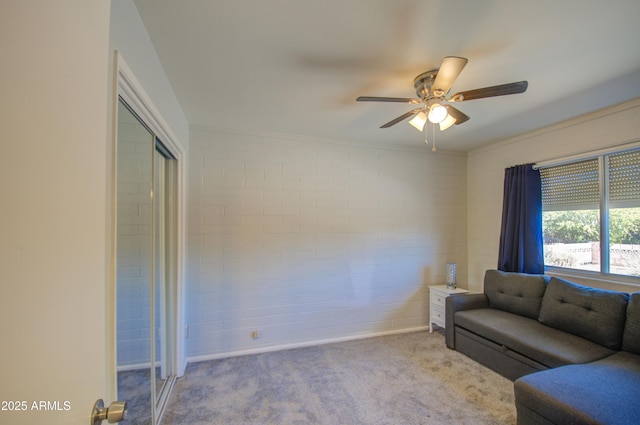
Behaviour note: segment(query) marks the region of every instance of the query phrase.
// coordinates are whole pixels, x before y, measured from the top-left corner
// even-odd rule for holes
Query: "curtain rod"
[[[574,162],[584,161],[608,154],[615,153],[621,153],[625,151],[633,150],[640,147],[640,139],[632,142],[625,142],[625,143],[597,150],[585,152],[565,157],[548,160],[537,162],[531,166],[535,169],[547,168],[557,166],[563,165]]]

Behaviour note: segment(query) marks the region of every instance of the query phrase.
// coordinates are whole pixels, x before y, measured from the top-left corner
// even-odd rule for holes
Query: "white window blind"
[[[609,199],[611,207],[640,207],[640,150],[633,150],[635,151],[626,152],[609,156]]]
[[[584,161],[540,169],[542,188],[542,196],[543,210],[547,211],[570,210],[598,209],[600,200],[598,158]]]

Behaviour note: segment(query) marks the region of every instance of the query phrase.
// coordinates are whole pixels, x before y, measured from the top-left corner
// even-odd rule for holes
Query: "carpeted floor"
[[[128,401],[128,411],[122,425],[128,425],[132,424],[139,425],[147,425],[151,423],[151,374],[150,369],[139,369],[135,370],[118,372],[118,395],[119,399]]]
[[[446,349],[442,333],[417,332],[283,351],[189,364],[185,376],[178,380],[162,421],[162,425],[237,424],[408,424],[516,424],[512,382],[457,352]]]

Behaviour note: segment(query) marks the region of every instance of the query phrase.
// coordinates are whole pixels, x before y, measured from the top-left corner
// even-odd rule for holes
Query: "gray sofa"
[[[446,299],[446,343],[449,348],[457,350],[514,381],[514,388],[519,425],[538,424],[629,424],[640,423],[640,293],[631,294],[591,288],[553,277],[488,270],[485,275],[484,293],[452,296]]]

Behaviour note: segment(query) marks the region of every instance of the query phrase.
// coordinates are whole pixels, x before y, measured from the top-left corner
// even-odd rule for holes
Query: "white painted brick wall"
[[[466,280],[466,196],[466,156],[419,150],[384,149],[325,142],[302,137],[235,134],[199,127],[191,129],[189,187],[189,281],[187,287],[188,356],[192,358],[216,357],[234,353],[425,327],[428,320],[428,285],[443,283],[445,262],[456,261],[462,285]],[[250,339],[250,331],[260,330],[260,339]]]
[[[497,265],[502,205],[504,169],[515,165],[556,159],[640,140],[640,98],[632,101],[550,127],[545,128],[471,152],[468,159],[468,204],[469,288],[474,291],[482,292],[484,273],[488,269],[495,269]]]

